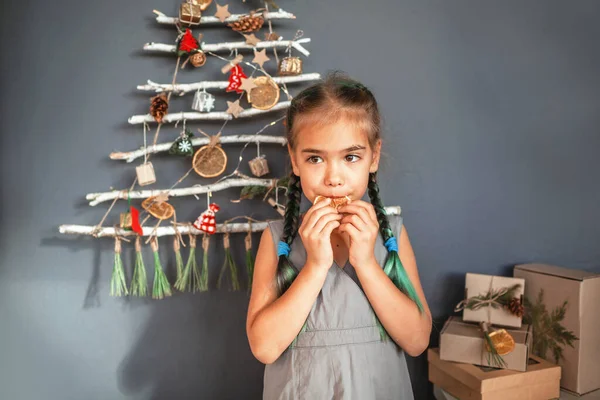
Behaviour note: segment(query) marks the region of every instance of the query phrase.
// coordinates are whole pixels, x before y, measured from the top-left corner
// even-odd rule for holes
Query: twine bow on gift
[[[457,304],[454,310],[455,312],[459,312],[464,309],[477,310],[483,307],[499,308],[506,307],[515,296],[515,292],[520,288],[521,284],[515,284],[511,286],[494,289],[493,286],[494,277],[491,278],[489,291],[485,294],[466,298]]]

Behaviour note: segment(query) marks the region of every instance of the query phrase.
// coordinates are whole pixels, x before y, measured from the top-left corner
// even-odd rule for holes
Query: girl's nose
[[[325,183],[327,186],[335,187],[343,185],[344,183],[343,177],[341,175],[338,171],[332,170],[330,169],[327,174],[326,176]]]

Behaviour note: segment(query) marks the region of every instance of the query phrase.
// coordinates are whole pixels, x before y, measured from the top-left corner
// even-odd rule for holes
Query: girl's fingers
[[[350,223],[341,223],[339,230],[341,232],[346,232],[350,237],[352,241],[358,242],[359,240],[360,231],[352,224]]]
[[[340,224],[339,220],[334,220],[330,221],[326,224],[325,225],[321,232],[324,236],[330,237],[334,229],[335,229],[340,226]]]
[[[364,201],[355,201],[339,209],[339,212],[349,214],[353,214],[357,215],[362,219],[364,223],[369,224],[373,223],[378,224],[376,215],[372,206]]]
[[[321,203],[326,203],[323,201],[314,206],[314,209],[311,208],[305,217],[302,224],[305,230],[312,230],[322,216],[329,214],[337,214],[336,209],[327,205],[321,205]]]
[[[314,227],[311,231],[317,233],[322,233],[322,232],[324,228],[329,222],[333,221],[337,221],[341,220],[343,216],[341,214],[335,213],[331,213],[329,214],[323,215],[317,222]]]

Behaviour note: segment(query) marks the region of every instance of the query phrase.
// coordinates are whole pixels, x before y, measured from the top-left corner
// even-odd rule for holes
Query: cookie
[[[349,203],[351,199],[347,196],[344,197],[336,198],[332,198],[332,203],[331,201],[330,206],[334,207],[337,210],[341,207]],[[318,195],[315,199],[313,204],[316,204],[320,201],[327,199],[327,197]]]

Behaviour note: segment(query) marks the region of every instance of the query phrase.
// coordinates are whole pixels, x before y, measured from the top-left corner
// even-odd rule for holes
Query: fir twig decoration
[[[565,345],[573,347],[573,342],[580,339],[572,332],[566,329],[561,323],[565,316],[568,303],[566,299],[561,306],[555,308],[550,314],[543,301],[544,292],[541,288],[534,305],[525,297],[525,311],[524,322],[531,325],[533,330],[533,353],[538,356],[547,359],[546,355],[549,349],[554,357],[554,362],[557,363],[563,358],[563,349]]]
[[[520,288],[521,284],[515,284],[511,286],[497,289],[491,289],[485,294],[471,297],[460,302],[455,308],[455,312],[461,311],[462,309],[477,310],[483,307],[489,306],[495,309],[504,307],[508,307],[512,299],[515,298],[515,292]]]
[[[146,271],[141,250],[141,240],[139,236],[135,240],[136,257],[134,270],[131,287],[131,294],[134,296],[140,296],[142,297],[147,296],[147,285],[148,287]]]
[[[252,288],[253,277],[254,265],[254,258],[252,252],[252,231],[250,230],[247,234],[245,239],[246,259],[246,263],[248,279],[248,293],[250,293]]]
[[[170,284],[162,268],[162,267],[158,251],[158,242],[156,238],[157,237],[153,237],[151,243],[152,250],[154,255],[155,273],[152,294],[153,299],[162,299],[172,295]]]
[[[256,197],[265,197],[268,192],[273,189],[269,187],[263,186],[258,186],[253,185],[249,186],[246,186],[241,189],[240,199],[244,200],[247,199],[253,199]],[[280,178],[277,182],[277,186],[286,187],[288,186],[289,176],[284,176],[286,177]]]
[[[196,259],[196,239],[194,235],[190,235],[190,248],[189,253],[188,260],[182,274],[181,278],[175,283],[175,287],[182,292],[185,291],[193,292],[194,293],[200,290],[200,275]]]
[[[116,296],[118,297],[129,294],[127,287],[121,254],[121,240],[119,237],[115,237],[115,246],[114,265],[111,280],[110,287],[111,285],[110,294],[112,296]]]
[[[500,368],[506,368],[507,365],[503,357],[499,355],[493,342],[492,341],[490,336],[488,332],[484,332],[485,341],[486,341],[489,347],[490,351],[487,352],[487,361],[489,366]]]
[[[230,247],[229,237],[229,233],[224,233],[224,243],[225,259],[218,279],[217,286],[220,289],[223,276],[226,270],[229,269],[231,277],[231,282],[232,288],[235,292],[240,288],[239,284],[237,267],[233,258],[232,253]]]

